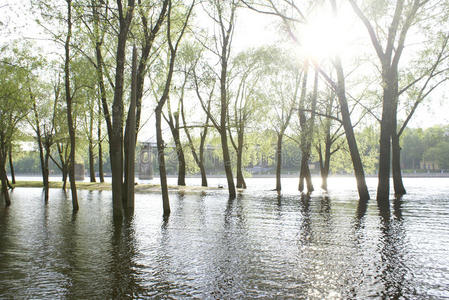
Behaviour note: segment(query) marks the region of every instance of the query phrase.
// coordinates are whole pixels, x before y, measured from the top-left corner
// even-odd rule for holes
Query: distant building
[[[422,160],[420,163],[420,168],[422,169],[435,171],[433,170],[440,170],[440,168],[438,162],[434,161],[428,161]]]

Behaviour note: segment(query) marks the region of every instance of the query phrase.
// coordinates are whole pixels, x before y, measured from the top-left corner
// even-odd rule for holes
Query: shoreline
[[[188,186],[168,185],[168,192],[195,192],[216,191],[223,190],[223,188],[215,187],[192,186]],[[112,187],[111,183],[87,182],[77,181],[76,184],[77,189],[81,190],[100,191],[111,191]],[[159,184],[135,184],[135,193],[148,193],[157,192],[159,193],[161,188]],[[12,185],[15,188],[43,188],[43,184],[42,181],[16,181],[16,183]],[[49,181],[49,189],[62,189],[62,182]],[[66,189],[70,188],[69,182],[67,182]]]

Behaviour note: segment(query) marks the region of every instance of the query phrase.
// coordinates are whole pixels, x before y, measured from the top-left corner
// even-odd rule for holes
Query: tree
[[[144,82],[149,65],[148,61],[154,42],[159,31],[166,16],[169,0],[164,0],[160,5],[160,10],[155,22],[153,23],[153,16],[159,7],[158,3],[154,3],[148,8],[140,1],[138,1],[138,10],[141,23],[139,27],[142,31],[141,46],[141,54],[139,60],[132,69],[131,92],[131,100],[128,113],[128,117],[126,123],[124,141],[125,166],[124,173],[124,184],[126,191],[124,198],[124,202],[131,210],[134,206],[134,160],[138,133],[140,128],[142,104]],[[148,22],[148,15],[151,14],[150,22]]]
[[[32,103],[33,117],[27,119],[28,121],[35,132],[38,146],[41,169],[44,191],[44,199],[47,204],[49,197],[49,163],[51,152],[51,148],[55,141],[55,121],[57,113],[57,107],[60,96],[60,79],[58,73],[58,77],[53,84],[53,103],[47,99],[51,98],[49,91],[42,91],[35,85],[33,86],[29,85],[29,96]]]
[[[299,94],[302,80],[302,70],[295,64],[289,64],[286,54],[280,57],[269,72],[268,81],[263,83],[264,89],[263,93],[265,98],[271,107],[270,111],[269,120],[277,138],[276,155],[276,191],[280,192],[281,190],[282,149],[283,139],[298,101]]]
[[[218,122],[214,118],[210,118],[220,135],[222,150],[223,161],[227,182],[230,199],[236,199],[236,191],[235,184],[233,179],[232,166],[228,143],[228,132],[227,128],[228,124],[229,93],[228,88],[229,84],[228,73],[228,67],[230,58],[232,37],[236,19],[236,12],[238,1],[232,0],[225,2],[217,0],[209,0],[213,12],[207,12],[213,21],[218,30],[218,35],[215,41],[215,50],[212,50],[214,55],[218,58],[220,68],[216,75],[219,81],[220,93],[220,118]]]
[[[121,217],[123,213],[123,130],[124,108],[123,94],[124,92],[124,75],[126,56],[126,45],[133,15],[135,4],[135,0],[129,0],[127,5],[124,7],[121,0],[117,0],[117,5],[119,16],[119,31],[117,39],[115,76],[114,93],[112,108],[112,120],[107,120],[108,126],[110,160],[111,164],[112,178],[113,210],[114,217]],[[109,116],[106,112],[105,117]]]
[[[339,140],[342,134],[341,129],[343,124],[339,123],[336,127],[333,124],[335,120],[331,116],[336,117],[334,104],[335,100],[335,94],[331,91],[329,91],[325,98],[324,109],[324,115],[319,116],[320,124],[318,128],[318,138],[316,142],[316,150],[319,156],[320,172],[322,180],[321,188],[326,191],[328,188],[327,181],[329,174],[330,168],[331,156],[337,152],[341,147]]]
[[[77,194],[75,179],[75,157],[76,137],[72,111],[72,103],[73,97],[71,89],[70,80],[70,59],[71,61],[70,52],[70,46],[72,35],[72,0],[66,0],[67,8],[67,32],[64,47],[65,50],[64,65],[65,98],[67,107],[67,124],[69,133],[70,141],[69,163],[68,170],[70,185],[72,199],[72,203],[73,211],[77,212],[79,208]]]
[[[172,29],[172,20],[171,18],[172,14],[172,1],[169,0],[167,18],[167,40],[169,51],[169,61],[164,88],[161,96],[158,101],[155,109],[156,125],[156,132],[159,166],[159,170],[161,185],[163,205],[163,212],[164,216],[168,216],[170,213],[170,207],[168,193],[168,188],[166,174],[164,150],[165,146],[162,135],[161,120],[162,122],[162,110],[169,96],[170,89],[176,56],[181,40],[186,30],[195,2],[195,0],[193,0],[191,6],[189,7],[184,19],[183,18],[181,28],[174,40],[172,40]]]
[[[28,97],[26,97],[26,83],[29,73],[28,69],[22,66],[16,61],[12,57],[4,56],[0,63],[0,123],[0,169],[1,191],[6,206],[9,206],[11,203],[8,191],[8,180],[6,172],[6,167],[7,155],[11,145],[17,127],[21,121],[25,118],[29,111],[30,107],[30,102]]]
[[[412,105],[407,101],[405,106],[408,106],[405,120],[395,128],[392,133],[392,159],[393,179],[395,194],[399,196],[406,193],[402,180],[401,163],[401,154],[400,139],[409,122],[414,115],[419,105],[438,87],[449,79],[448,68],[444,63],[449,59],[449,55],[447,54],[449,34],[445,32],[440,32],[436,35],[435,43],[431,43],[431,46],[420,53],[416,68],[422,72],[418,73],[412,69],[406,78],[408,79],[404,87],[399,89],[398,93],[398,97],[402,94],[406,94],[407,98],[412,100]],[[399,98],[396,105],[399,106]],[[396,107],[396,112],[399,110]]]
[[[382,98],[382,112],[380,133],[378,186],[377,191],[377,200],[380,207],[389,211],[389,185],[392,137],[396,135],[397,125],[397,108],[399,87],[398,65],[404,49],[406,37],[408,32],[420,10],[428,1],[413,0],[410,4],[406,6],[405,0],[397,0],[393,3],[389,3],[385,2],[384,7],[381,7],[384,11],[393,10],[393,18],[384,25],[387,30],[374,26],[381,26],[382,23],[377,20],[370,21],[368,17],[354,0],[350,0],[351,6],[366,28],[373,46],[381,64],[381,71],[383,95]],[[406,192],[401,182],[396,181],[396,195],[402,195]],[[395,145],[399,146],[399,140],[395,138]],[[385,36],[381,36],[384,32],[388,32]],[[394,172],[401,171],[395,168]],[[401,175],[395,174],[396,178]],[[396,158],[395,163],[399,164]]]
[[[361,201],[368,201],[370,197],[366,183],[364,170],[353,128],[346,92],[345,74],[341,60],[338,54],[332,58],[332,65],[334,66],[337,76],[336,82],[313,60],[313,66],[320,75],[335,92],[338,100],[341,112],[341,117],[346,137],[357,185],[358,193]],[[280,18],[291,39],[298,45],[301,46],[301,40],[296,33],[295,25],[302,26],[307,23],[307,18],[304,11],[308,11],[310,7],[303,9],[292,1],[286,1],[276,2],[269,0],[268,3],[259,3],[257,0],[253,5],[247,0],[241,0],[247,7],[261,13],[276,16]],[[334,15],[338,15],[337,5],[335,0],[330,0],[330,4]],[[305,1],[304,4],[314,7],[310,2]],[[289,12],[289,15],[283,12]]]
[[[298,107],[298,114],[301,132],[301,141],[300,146],[302,155],[301,156],[301,161],[299,182],[298,189],[302,193],[304,189],[304,180],[306,181],[308,194],[312,193],[314,189],[311,179],[311,175],[308,164],[311,153],[311,146],[313,138],[314,123],[316,106],[318,94],[318,72],[315,73],[312,96],[310,98],[310,118],[307,119],[305,111],[305,104],[308,69],[308,62],[305,62],[303,81],[303,84],[301,90],[301,94]]]

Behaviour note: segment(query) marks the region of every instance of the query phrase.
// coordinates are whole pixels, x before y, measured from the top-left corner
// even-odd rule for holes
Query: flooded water
[[[274,187],[274,179],[248,179],[249,189],[232,201],[228,201],[226,191],[213,191],[201,194],[170,194],[172,213],[169,219],[163,220],[160,194],[137,194],[134,216],[123,222],[114,222],[112,218],[111,192],[79,191],[80,210],[76,215],[72,215],[70,198],[59,189],[51,189],[49,205],[44,205],[41,189],[16,188],[12,194],[12,205],[7,209],[0,207],[0,298],[145,298],[194,298],[225,299],[248,298],[309,298],[313,299],[366,298],[449,298],[449,178],[405,178],[408,194],[392,208],[392,217],[388,220],[380,217],[375,200],[370,201],[365,215],[357,217],[357,197],[354,178],[331,178],[329,197],[317,192],[309,199],[300,197],[296,191],[297,180],[292,178],[283,182],[284,192],[282,196],[268,190]],[[368,179],[370,190],[374,197],[375,179]],[[211,185],[222,183],[224,179],[213,179]]]

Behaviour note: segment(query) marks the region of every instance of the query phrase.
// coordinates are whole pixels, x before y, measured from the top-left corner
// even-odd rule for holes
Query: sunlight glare
[[[321,11],[310,18],[307,24],[303,25],[298,28],[298,33],[299,41],[301,45],[299,50],[301,55],[312,59],[319,60],[330,58],[336,55],[341,55],[343,51],[348,45],[348,28],[345,23],[344,16],[338,17],[327,11]]]

